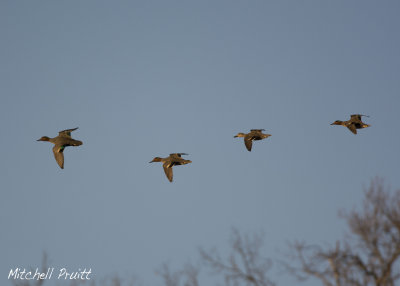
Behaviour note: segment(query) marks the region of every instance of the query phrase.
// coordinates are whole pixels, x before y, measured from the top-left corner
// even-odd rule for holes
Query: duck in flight
[[[54,156],[56,161],[62,170],[64,167],[64,157],[63,152],[66,146],[79,146],[83,144],[82,141],[76,140],[71,138],[71,132],[78,129],[78,126],[77,128],[69,129],[61,131],[60,131],[58,136],[53,138],[50,138],[46,136],[44,136],[37,140],[38,141],[46,141],[50,142],[54,144],[53,151]]]
[[[266,130],[264,129],[250,129],[252,130],[248,133],[247,134],[243,133],[239,133],[233,137],[235,138],[240,137],[244,137],[244,143],[248,151],[251,151],[252,147],[252,142],[256,140],[262,140],[271,136],[270,134],[265,134],[261,132]]]
[[[370,125],[363,122],[362,121],[362,116],[368,117],[370,116],[359,114],[352,114],[350,120],[345,121],[337,120],[330,125],[339,125],[347,127],[352,133],[357,134],[357,129],[361,129],[363,128],[370,127]]]
[[[192,163],[192,161],[183,159],[181,155],[189,155],[185,153],[171,153],[169,157],[164,158],[156,157],[151,161],[148,163],[157,162],[161,162],[163,163],[163,167],[165,174],[170,182],[174,181],[173,180],[173,171],[172,167],[178,165],[184,165],[190,163]]]

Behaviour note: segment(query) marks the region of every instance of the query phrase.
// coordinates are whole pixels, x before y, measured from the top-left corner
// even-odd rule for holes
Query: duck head
[[[245,137],[246,134],[242,133],[238,133],[238,134],[234,136],[234,138],[241,137]]]
[[[336,122],[331,123],[331,125],[343,125],[343,121],[339,120],[334,121]]]
[[[46,136],[42,136],[41,138],[36,141],[49,141],[50,139],[50,138]]]
[[[148,163],[157,162],[161,162],[162,160],[162,158],[158,157],[156,157],[151,161]]]

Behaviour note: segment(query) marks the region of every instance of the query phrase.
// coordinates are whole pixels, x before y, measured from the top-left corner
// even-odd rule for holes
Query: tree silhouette
[[[179,285],[188,286],[199,286],[198,278],[199,272],[199,267],[194,266],[190,263],[185,264],[184,268],[181,270],[173,272],[169,269],[169,265],[165,262],[155,273],[161,277],[165,286],[181,286]]]
[[[337,241],[334,247],[324,247],[298,242],[291,244],[289,248],[289,260],[284,263],[286,269],[299,280],[303,280],[313,277],[319,280],[325,286],[396,286],[396,282],[400,281],[400,190],[393,192],[386,190],[381,179],[375,178],[365,193],[364,202],[360,210],[342,211],[340,215],[345,219],[349,227],[349,231],[345,238]],[[164,263],[155,273],[161,277],[164,286],[199,286],[201,265],[210,270],[212,274],[220,278],[226,286],[275,286],[267,275],[273,263],[260,253],[265,239],[261,234],[245,235],[233,227],[230,240],[230,253],[225,257],[221,256],[216,248],[208,250],[199,248],[200,259],[198,264],[187,263],[181,270],[171,271],[168,264]],[[137,280],[126,280],[116,276],[110,276],[102,281],[82,281],[71,282],[71,286],[85,285],[94,286],[138,286]],[[31,281],[12,280],[13,286],[40,286],[47,284],[45,280]],[[43,254],[42,273],[47,269],[47,255]]]
[[[231,236],[230,245],[231,253],[225,258],[221,257],[216,249],[205,250],[202,248],[199,249],[200,255],[200,262],[206,266],[214,275],[220,276],[223,280],[226,286],[237,286],[241,285],[250,286],[272,286],[276,285],[267,278],[267,273],[271,267],[272,263],[269,259],[263,258],[260,251],[263,244],[263,236],[259,234],[255,234],[252,236],[241,234],[237,229],[233,228]],[[171,272],[167,264],[163,264],[156,274],[161,276],[165,286],[200,286],[199,277],[200,267],[188,263],[182,270]]]
[[[230,246],[231,244],[232,251],[228,258],[222,259],[221,257],[215,249],[208,251],[200,248],[200,253],[204,263],[216,274],[220,274],[224,276],[224,279],[227,286],[245,285],[248,286],[252,285],[257,286],[271,286],[276,285],[268,279],[267,274],[273,264],[269,259],[262,257],[260,251],[264,241],[263,236],[259,234],[255,234],[251,237],[248,235],[242,235],[235,227],[232,231]]]
[[[369,189],[365,191],[365,197],[362,209],[348,212],[342,212],[341,216],[346,220],[350,231],[342,241],[337,241],[335,247],[326,249],[319,246],[308,245],[303,242],[296,242],[290,246],[292,257],[298,263],[294,267],[291,262],[285,264],[290,273],[294,274],[300,281],[310,277],[314,277],[320,280],[324,286],[395,286],[395,282],[400,279],[400,189],[392,194],[384,188],[382,179],[376,178],[371,183]]]

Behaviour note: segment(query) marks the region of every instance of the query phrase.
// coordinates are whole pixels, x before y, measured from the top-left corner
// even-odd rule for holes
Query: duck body
[[[182,158],[182,155],[189,155],[185,153],[171,153],[169,157],[164,158],[158,157],[156,157],[151,161],[148,163],[157,162],[162,162],[163,164],[163,168],[166,176],[171,183],[173,180],[173,171],[172,167],[175,166],[180,165],[184,165],[192,162],[191,160],[187,160]]]
[[[362,116],[368,117],[370,117],[365,115],[359,114],[355,114],[351,115],[350,119],[346,121],[337,120],[334,122],[330,124],[333,125],[339,125],[347,127],[353,134],[357,134],[357,129],[362,129],[368,127],[370,127],[370,125],[363,122],[362,121]]]
[[[266,130],[264,129],[251,129],[249,133],[238,133],[238,134],[234,136],[234,138],[241,137],[245,138],[244,139],[244,143],[246,147],[247,150],[250,151],[252,150],[252,142],[265,139],[271,136],[271,134],[265,134],[261,132]]]
[[[78,128],[69,129],[61,131],[60,131],[58,136],[53,138],[50,138],[46,136],[43,136],[39,139],[36,141],[46,141],[50,142],[54,144],[53,151],[54,156],[56,161],[62,170],[64,167],[64,157],[63,152],[65,148],[65,147],[72,146],[79,146],[83,144],[83,142],[78,140],[73,139],[71,136],[71,132],[79,128],[77,127]]]

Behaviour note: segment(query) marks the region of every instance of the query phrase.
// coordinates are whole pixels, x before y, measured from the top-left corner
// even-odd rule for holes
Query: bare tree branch
[[[165,286],[181,286],[179,285],[188,286],[199,286],[198,277],[199,271],[198,267],[194,266],[190,263],[186,263],[183,269],[173,272],[169,269],[169,265],[165,262],[156,272],[157,275],[161,276]]]
[[[349,236],[351,240],[344,240],[341,247],[338,240],[335,248],[323,249],[319,247],[307,246],[303,243],[296,243],[289,246],[293,254],[292,256],[299,266],[290,266],[290,263],[285,263],[285,267],[296,277],[300,280],[310,277],[318,278],[326,286],[341,286],[345,285],[364,286],[394,286],[396,281],[400,279],[400,190],[392,194],[384,189],[383,181],[376,177],[371,183],[369,189],[365,191],[365,199],[361,211],[342,212],[341,216],[346,219],[350,231]]]
[[[221,257],[215,249],[208,251],[200,248],[200,254],[205,264],[211,269],[214,274],[222,274],[224,278],[226,285],[244,285],[248,286],[252,285],[257,286],[272,286],[275,284],[267,278],[267,273],[272,265],[271,261],[261,257],[260,250],[262,246],[263,238],[260,234],[256,234],[251,237],[247,235],[241,235],[237,229],[233,229],[232,232],[231,242],[232,252],[227,259],[222,259]]]

